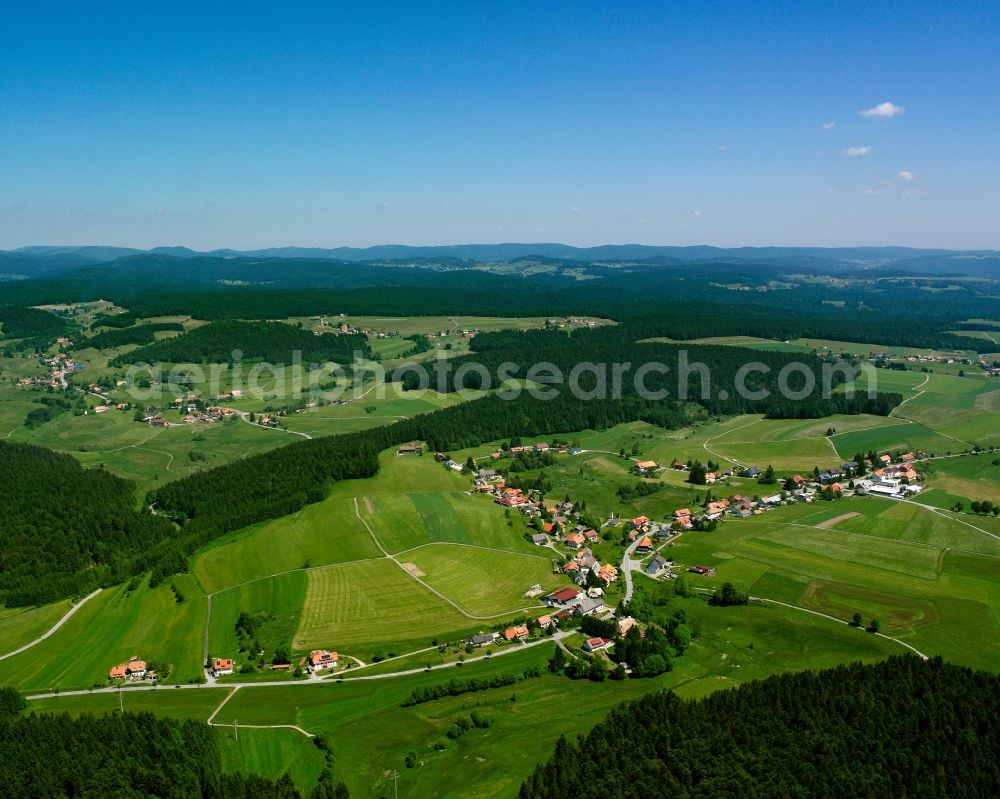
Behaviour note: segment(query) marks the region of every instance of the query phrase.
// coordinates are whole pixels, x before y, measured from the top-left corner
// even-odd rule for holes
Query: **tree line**
[[[233,352],[239,352],[242,359],[267,361],[272,363],[291,365],[295,351],[300,353],[303,364],[328,362],[351,363],[357,353],[367,357],[371,352],[367,337],[362,334],[330,334],[318,336],[311,331],[278,322],[221,321],[195,328],[179,336],[155,342],[113,359],[110,365],[121,366],[131,363],[228,363],[236,359]]]
[[[918,796],[979,797],[1000,795],[1000,728],[994,723],[1000,708],[1000,676],[906,655],[871,664],[853,663],[826,670],[777,675],[693,700],[683,700],[669,690],[618,707],[588,735],[573,742],[561,737],[550,760],[537,768],[521,787],[519,799],[608,799],[644,799],[651,796],[682,796],[694,799],[731,795],[754,797],[885,797]]]
[[[158,718],[150,713],[116,713],[100,717],[85,713],[76,719],[68,715],[43,714],[19,715],[25,703],[16,691],[0,688],[0,783],[7,799],[34,799],[38,797],[97,797],[119,799],[303,799],[287,773],[276,781],[254,774],[224,773],[216,730],[201,722]],[[325,785],[318,786],[311,796],[315,799],[347,799],[347,787],[330,785],[329,775]]]

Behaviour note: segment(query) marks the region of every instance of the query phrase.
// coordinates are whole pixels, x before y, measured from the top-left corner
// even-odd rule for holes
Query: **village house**
[[[548,615],[542,615],[537,618],[536,621],[537,624],[540,629],[546,629],[552,625],[553,623],[552,617]]]
[[[213,662],[212,669],[211,669],[213,676],[217,677],[222,676],[229,675],[234,673],[234,660],[230,658],[216,658]]]
[[[499,635],[493,631],[488,633],[481,633],[466,639],[466,643],[478,648],[489,645],[495,642]]]
[[[536,533],[531,536],[532,543],[538,546],[546,546],[548,543],[548,539],[546,535],[542,533]]]
[[[515,640],[524,641],[529,637],[529,629],[527,625],[518,625],[516,626],[509,627],[503,631],[503,637],[506,641],[511,642]]]
[[[603,600],[598,598],[592,598],[588,597],[579,601],[574,610],[574,615],[578,617],[582,617],[603,611],[605,607]]]
[[[647,575],[656,576],[667,567],[667,563],[666,559],[659,555],[655,555],[647,564],[644,570]]]
[[[628,616],[617,620],[616,624],[618,636],[624,637],[629,631],[631,629],[637,625],[636,619],[630,616]]]
[[[578,549],[585,544],[586,539],[581,533],[571,533],[565,537],[563,544],[569,549]]]
[[[423,455],[424,449],[422,445],[410,443],[412,444],[405,444],[399,447],[397,454],[400,455]]]
[[[658,468],[657,464],[653,461],[649,460],[650,461],[639,461],[635,463],[634,469],[640,474],[649,474],[657,470]]]
[[[651,539],[647,536],[643,536],[636,548],[635,552],[638,554],[646,554],[650,552],[653,546]]]
[[[612,645],[613,640],[596,637],[587,639],[582,646],[583,650],[589,653],[596,652],[607,648]]]
[[[613,564],[605,564],[598,569],[597,573],[597,577],[607,586],[618,579],[618,570]]]
[[[331,669],[336,668],[338,660],[337,653],[324,650],[314,650],[309,655],[307,661],[309,671],[314,673],[323,669]]]

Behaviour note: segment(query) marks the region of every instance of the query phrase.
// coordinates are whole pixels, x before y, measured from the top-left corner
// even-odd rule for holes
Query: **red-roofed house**
[[[509,642],[511,641],[518,640],[522,641],[528,638],[529,634],[529,629],[527,625],[517,625],[506,629],[503,634],[504,639]]]
[[[331,669],[337,667],[338,658],[337,653],[324,650],[316,650],[311,652],[308,658],[308,663],[310,671],[317,671],[321,669]]]
[[[636,552],[639,554],[645,554],[652,550],[652,542],[649,536],[643,536],[636,548]]]
[[[614,642],[611,640],[597,637],[586,640],[582,646],[585,652],[596,652],[607,648]]]
[[[234,673],[234,663],[233,659],[227,658],[216,658],[213,662],[212,672],[214,676],[222,676]]]

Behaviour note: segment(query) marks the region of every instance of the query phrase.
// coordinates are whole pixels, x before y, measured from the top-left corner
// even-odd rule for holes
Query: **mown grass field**
[[[383,559],[314,569],[308,572],[308,583],[300,623],[294,637],[295,649],[328,648],[356,655],[367,661],[378,650],[399,653],[431,645],[431,639],[449,640],[480,627],[480,623],[465,616],[419,583],[395,563]]]
[[[72,606],[69,599],[43,606],[35,607],[0,608],[0,655],[10,652],[33,640],[51,628]]]
[[[414,564],[422,574],[421,579],[444,594],[474,615],[490,615],[537,606],[537,600],[523,599],[524,592],[537,584],[547,590],[565,586],[565,577],[552,574],[551,564],[555,554],[550,550],[536,547],[539,555],[525,555],[451,544],[425,545],[399,556],[400,561]]]
[[[161,716],[183,720],[207,721],[211,714],[231,689],[203,687],[196,689],[163,688],[154,691],[122,689],[121,705],[128,712],[153,712]],[[68,713],[72,716],[88,713],[101,715],[119,711],[119,693],[115,692],[98,693],[31,700],[26,712],[51,713]]]
[[[241,729],[238,733],[238,741],[233,730],[219,727],[218,731],[223,770],[230,773],[239,772],[257,774],[276,780],[287,772],[297,787],[306,796],[311,791],[325,765],[323,754],[310,739],[298,732],[290,729]]]
[[[355,515],[353,501],[337,498],[306,506],[296,513],[258,525],[214,541],[192,559],[192,572],[208,593],[271,575],[297,569],[382,556],[367,530]]]
[[[0,662],[0,684],[12,685],[24,690],[44,691],[53,688],[86,688],[106,685],[109,668],[136,654],[147,661],[164,661],[171,665],[168,683],[188,682],[201,676],[201,642],[197,631],[203,627],[207,603],[190,575],[180,575],[174,579],[185,596],[185,602],[177,603],[173,592],[167,583],[150,590],[144,586],[126,596],[125,585],[105,590],[89,601],[53,635],[25,652]]]
[[[234,627],[242,611],[252,615],[265,612],[270,615],[266,635],[259,636],[261,645],[269,651],[282,644],[292,646],[295,632],[299,624],[307,589],[308,573],[301,570],[257,580],[212,595],[212,610],[209,628],[209,652],[211,656],[236,657],[238,642]]]
[[[915,504],[861,498],[777,510],[751,520],[730,520],[712,534],[686,533],[668,552],[683,565],[704,563],[718,569],[715,578],[690,577],[693,585],[706,588],[728,579],[759,596],[818,610],[846,620],[856,611],[881,620],[883,632],[899,636],[928,654],[940,654],[956,662],[991,669],[997,653],[982,642],[1000,640],[1000,579],[1000,542]],[[859,514],[828,528],[816,528],[820,522],[849,512]]]

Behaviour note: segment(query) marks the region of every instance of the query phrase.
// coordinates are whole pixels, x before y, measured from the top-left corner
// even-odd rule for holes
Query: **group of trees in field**
[[[303,364],[328,362],[351,363],[357,353],[368,358],[371,352],[367,337],[362,334],[329,334],[317,336],[311,331],[280,322],[219,321],[214,323],[195,328],[177,337],[162,340],[137,349],[112,361],[110,365],[119,366],[131,363],[229,363],[239,359],[250,361],[265,361],[276,364],[292,365],[294,353],[298,353]]]
[[[98,585],[115,583],[153,567],[163,546],[169,546],[175,529],[168,520],[136,509],[134,484],[99,468],[85,470],[75,458],[38,446],[0,441],[0,484],[3,488],[3,511],[0,515],[0,600],[8,606],[38,604],[88,592]]]
[[[617,708],[586,736],[573,741],[561,737],[550,760],[537,768],[521,787],[519,799],[642,799],[653,796],[683,796],[695,799],[732,795],[755,797],[881,797],[922,796],[977,797],[1000,795],[1000,727],[994,722],[1000,709],[1000,676],[906,655],[867,665],[855,663],[827,670],[784,674],[748,683],[695,700],[683,700],[671,692],[659,692]]]
[[[109,799],[173,799],[186,796],[201,799],[303,799],[287,774],[276,781],[252,774],[223,772],[217,731],[201,722],[158,718],[150,713],[116,713],[99,717],[87,713],[75,719],[68,714],[23,715],[24,701],[12,688],[0,689],[0,783],[3,796],[9,799],[27,799],[37,797],[105,797]],[[347,787],[332,785],[328,775],[326,783],[313,792],[314,799],[347,799]]]

